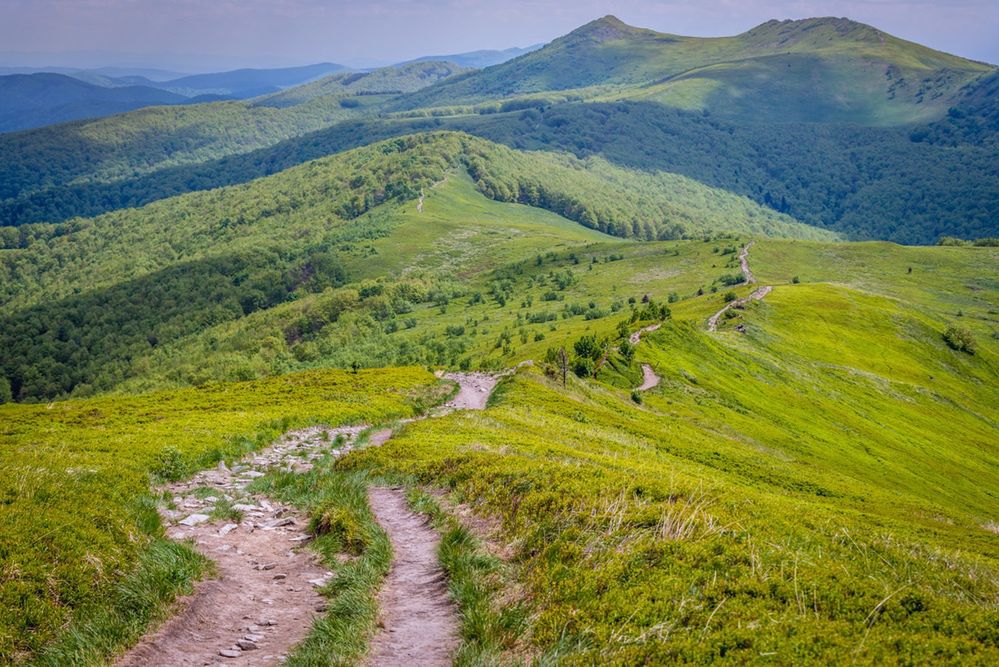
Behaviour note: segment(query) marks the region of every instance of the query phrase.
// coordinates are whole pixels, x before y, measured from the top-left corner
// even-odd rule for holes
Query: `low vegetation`
[[[431,375],[412,368],[353,373],[330,371],[297,374],[259,382],[211,386],[150,395],[108,397],[43,405],[0,405],[0,539],[3,575],[0,579],[0,662],[20,661],[40,652],[48,664],[86,663],[135,640],[168,601],[206,567],[187,547],[165,541],[149,486],[159,479],[180,477],[259,447],[290,428],[318,422],[337,424],[377,422],[411,415],[425,408],[427,391],[437,383]]]

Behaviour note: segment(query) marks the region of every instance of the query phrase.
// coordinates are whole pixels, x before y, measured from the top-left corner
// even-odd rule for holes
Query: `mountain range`
[[[288,665],[377,664],[386,641],[411,656],[427,646],[458,664],[995,664],[999,657],[999,84],[997,67],[945,54],[843,18],[771,21],[732,37],[685,37],[634,27],[608,15],[536,49],[446,56],[356,72],[333,65],[184,76],[119,71],[19,74],[0,77],[0,122],[43,125],[0,137],[0,663],[50,665],[173,662],[280,656]],[[195,585],[218,574],[247,586]]]

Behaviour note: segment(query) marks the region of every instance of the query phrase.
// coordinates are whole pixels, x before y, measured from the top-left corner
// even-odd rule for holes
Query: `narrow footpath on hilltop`
[[[180,611],[115,662],[118,667],[162,667],[225,664],[247,666],[280,665],[294,646],[304,639],[328,604],[316,590],[335,575],[318,562],[318,555],[304,547],[312,537],[307,531],[308,517],[295,508],[247,490],[252,481],[271,471],[308,472],[322,456],[341,457],[352,449],[367,425],[335,428],[315,427],[287,433],[272,446],[248,455],[230,467],[223,464],[159,489],[170,494],[176,509],[160,510],[170,539],[193,542],[197,550],[217,564],[215,576],[196,585],[195,592],[180,601]],[[368,490],[372,512],[391,542],[393,554],[390,569],[379,593],[379,631],[373,639],[365,664],[376,667],[405,664],[432,667],[449,665],[460,642],[457,609],[448,592],[445,574],[436,557],[440,538],[424,516],[410,510],[402,488],[374,487]],[[449,373],[441,376],[459,384],[456,396],[428,416],[435,417],[457,410],[482,410],[499,380],[517,369],[499,373]],[[211,509],[222,499],[243,518],[238,521],[214,518]],[[371,433],[367,446],[379,446],[392,438],[391,428]]]
[[[752,292],[749,296],[736,299],[728,303],[721,309],[708,319],[708,330],[712,332],[717,331],[718,323],[725,312],[732,308],[741,307],[753,300],[761,300],[767,296],[772,290],[773,286],[762,286]],[[748,256],[750,247],[755,243],[751,241],[744,246],[739,254],[739,260],[746,284],[755,284],[756,280],[754,275],[750,269],[748,262]]]

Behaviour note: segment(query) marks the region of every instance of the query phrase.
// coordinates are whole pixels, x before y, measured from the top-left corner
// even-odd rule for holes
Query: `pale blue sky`
[[[528,45],[548,41],[592,19],[610,13],[631,24],[679,34],[709,36],[736,34],[771,18],[802,18],[812,16],[845,16],[874,25],[890,33],[952,53],[995,63],[999,62],[999,0],[851,0],[836,2],[821,0],[502,0],[375,0],[351,3],[342,0],[0,0],[0,65],[159,66],[190,71],[246,66],[280,66],[328,60],[353,65],[385,64],[423,55]]]

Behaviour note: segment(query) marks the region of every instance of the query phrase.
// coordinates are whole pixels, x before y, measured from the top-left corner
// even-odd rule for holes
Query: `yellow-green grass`
[[[371,285],[367,281],[297,300],[159,348],[133,362],[134,377],[119,388],[126,391],[276,374],[299,368],[360,365],[377,366],[419,362],[453,366],[465,360],[472,367],[503,368],[529,358],[540,358],[548,347],[587,333],[607,334],[630,315],[630,300],[640,303],[645,294],[663,303],[671,293],[690,298],[702,287],[715,300],[698,300],[702,308],[711,309],[720,297],[709,290],[720,276],[739,273],[734,253],[721,253],[746,241],[733,240],[638,243],[617,240],[589,243],[598,233],[566,225],[563,219],[526,207],[489,201],[472,192],[466,221],[481,216],[481,224],[467,224],[469,246],[453,239],[454,225],[433,220],[439,208],[463,203],[450,183],[427,197],[423,214],[400,208],[403,230],[370,243],[375,252],[350,269],[382,276],[386,295],[407,284],[422,292],[437,287],[457,292],[443,309],[432,303],[415,303],[411,311],[378,321],[373,314],[387,298],[384,294],[362,299],[358,289]],[[299,340],[287,335],[290,326],[319,317],[347,303],[343,313],[309,337]],[[509,280],[509,296],[503,305],[490,292],[496,280]],[[571,272],[575,282],[560,290],[549,275]],[[435,253],[434,247],[453,247],[458,244],[469,252]],[[563,317],[566,306],[579,305],[586,312]],[[531,323],[531,315],[552,314],[555,320]],[[439,344],[447,346],[443,353],[426,352]],[[480,243],[491,251],[484,254],[471,249]],[[519,262],[498,264],[510,257],[524,258]],[[392,321],[399,329],[389,333]],[[586,319],[589,311],[600,317]]]
[[[465,170],[457,170],[447,175],[446,180],[425,191],[422,213],[414,200],[395,206],[389,215],[393,226],[391,234],[371,241],[370,246],[374,252],[366,257],[350,256],[345,258],[345,268],[353,281],[418,275],[463,280],[502,265],[536,255],[540,251],[560,251],[595,242],[624,243],[621,239],[582,226],[561,216],[533,207],[494,201],[481,196]]]
[[[351,455],[341,465],[386,474],[410,475],[502,520],[525,591],[520,600],[533,608],[528,638],[534,653],[567,664],[625,664],[732,659],[740,662],[873,664],[951,662],[987,665],[999,658],[999,450],[999,358],[994,340],[983,340],[975,356],[952,350],[943,342],[941,310],[913,308],[898,300],[836,285],[786,283],[739,315],[745,335],[728,326],[709,334],[701,317],[685,315],[717,295],[676,303],[673,321],[645,339],[627,376],[636,377],[638,362],[651,363],[664,380],[636,406],[627,392],[601,383],[571,381],[568,390],[536,371],[522,371],[500,389],[486,412],[412,424],[382,448]],[[955,277],[974,267],[966,261],[953,268]],[[763,254],[765,243],[758,242],[750,256]]]
[[[166,584],[155,589],[166,598],[175,594],[197,570],[186,554],[165,548],[149,485],[159,476],[176,477],[263,445],[288,428],[319,422],[333,424],[366,423],[413,415],[423,409],[428,390],[438,385],[432,374],[411,368],[352,373],[337,371],[307,372],[267,380],[133,396],[119,396],[36,405],[0,405],[0,663],[41,657],[53,638],[60,637],[55,665],[69,659],[90,662],[134,639],[149,619],[109,618],[108,608],[130,605],[138,595],[127,583],[146,576],[138,568],[153,569]],[[150,552],[169,559],[169,563],[148,562]],[[156,604],[144,610],[152,618]]]

